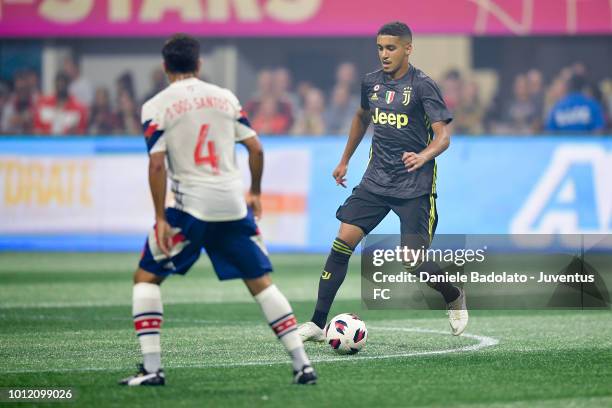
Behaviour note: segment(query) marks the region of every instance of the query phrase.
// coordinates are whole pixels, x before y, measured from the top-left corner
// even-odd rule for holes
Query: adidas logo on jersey
[[[392,112],[379,112],[379,108],[376,108],[372,116],[372,120],[374,124],[394,126],[398,129],[405,127],[408,123],[409,119],[407,114],[399,114]]]

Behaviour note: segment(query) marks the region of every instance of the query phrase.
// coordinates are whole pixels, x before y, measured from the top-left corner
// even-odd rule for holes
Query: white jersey
[[[246,216],[247,211],[241,174],[235,161],[235,143],[256,135],[255,131],[251,129],[238,101],[234,94],[230,91],[194,78],[176,81],[145,103],[142,108],[142,123],[149,153],[166,152],[168,171],[176,201],[175,207],[205,221],[228,221],[241,219]]]

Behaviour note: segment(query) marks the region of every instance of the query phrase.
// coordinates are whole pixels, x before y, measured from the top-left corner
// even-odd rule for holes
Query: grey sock
[[[143,355],[144,357],[144,367],[146,371],[150,373],[154,373],[160,370],[161,368],[161,353],[147,353]]]
[[[293,369],[297,371],[301,370],[305,365],[311,365],[310,361],[307,356],[303,347],[299,347],[289,352],[292,360]]]

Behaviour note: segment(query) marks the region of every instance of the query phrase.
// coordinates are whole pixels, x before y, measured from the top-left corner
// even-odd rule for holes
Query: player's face
[[[400,37],[388,35],[379,35],[377,38],[377,43],[378,53],[384,72],[392,75],[405,65],[408,63],[408,57],[412,49],[411,43],[404,40]]]

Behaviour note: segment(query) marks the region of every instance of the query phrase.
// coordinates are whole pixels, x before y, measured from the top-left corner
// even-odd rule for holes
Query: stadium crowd
[[[483,101],[478,82],[457,70],[451,70],[442,77],[437,79],[449,108],[454,114],[453,131],[457,134],[523,135],[569,131],[573,132],[608,133],[612,130],[612,78],[607,79],[597,84],[590,80],[587,67],[579,62],[561,69],[554,78],[545,78],[538,69],[532,68],[513,78],[512,96],[506,97],[499,89],[489,103]],[[81,75],[77,62],[72,58],[66,58],[55,78],[53,93],[42,95],[37,71],[26,69],[16,73],[10,81],[0,82],[0,134],[9,135],[137,135],[141,134],[139,114],[141,104],[166,86],[166,79],[161,69],[155,69],[151,74],[150,89],[142,100],[137,99],[132,72],[126,71],[116,79],[114,92],[105,87],[97,87],[92,80]],[[343,62],[336,67],[335,82],[328,95],[316,83],[309,81],[293,81],[291,72],[285,67],[266,68],[258,71],[256,92],[243,104],[253,126],[262,135],[347,135],[355,111],[360,102],[360,75],[352,62]]]

